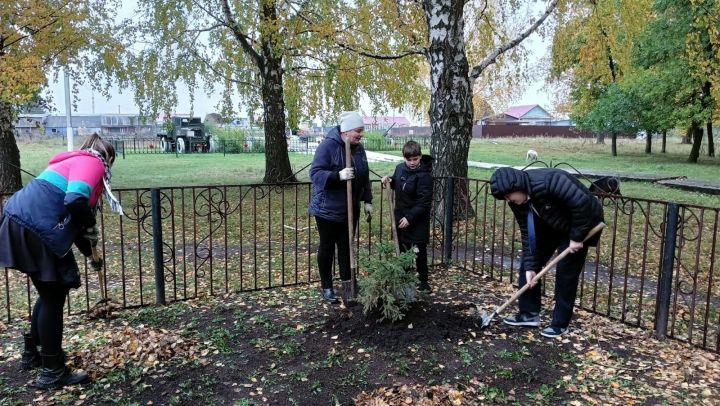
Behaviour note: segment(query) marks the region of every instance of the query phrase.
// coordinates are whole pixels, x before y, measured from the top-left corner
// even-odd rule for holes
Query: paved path
[[[615,176],[621,180],[653,182],[667,186],[681,189],[711,194],[720,194],[720,182],[705,181],[688,179],[686,176],[675,176],[640,173],[633,173],[595,170],[589,169],[579,169],[579,171],[585,177],[595,179],[607,176]],[[403,158],[399,156],[369,151],[365,151],[370,162],[402,162]],[[468,166],[471,167],[485,169],[496,169],[502,167],[507,167],[511,165],[473,161],[468,161]],[[577,175],[578,171],[570,167],[565,168],[561,166],[558,168],[566,170]],[[514,167],[521,170],[524,166]]]

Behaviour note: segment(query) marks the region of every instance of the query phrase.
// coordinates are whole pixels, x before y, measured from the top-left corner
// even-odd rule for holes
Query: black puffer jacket
[[[578,179],[562,170],[551,168],[546,168],[523,171],[511,168],[500,168],[491,176],[491,192],[496,199],[503,199],[508,194],[515,191],[523,191],[528,193],[529,201],[523,204],[509,204],[521,229],[523,248],[523,261],[526,270],[539,270],[542,265],[531,252],[528,241],[527,220],[528,210],[533,209],[535,214],[537,241],[543,238],[543,234],[552,233],[553,239],[566,238],[575,241],[582,241],[590,230],[603,220],[603,209],[601,204]],[[586,243],[592,247],[597,244],[599,233]]]
[[[397,225],[404,216],[410,224],[406,229],[398,229],[398,237],[401,242],[410,244],[417,243],[427,243],[429,238],[430,210],[431,212],[433,183],[432,174],[432,166],[433,158],[428,155],[423,155],[420,164],[416,169],[412,170],[403,162],[398,164],[392,177],[391,186],[395,191],[396,200],[394,214]]]

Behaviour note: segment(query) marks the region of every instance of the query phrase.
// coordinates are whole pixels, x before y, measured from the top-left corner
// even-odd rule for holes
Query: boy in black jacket
[[[432,175],[432,166],[433,158],[428,155],[422,155],[420,145],[414,141],[408,141],[403,148],[404,163],[398,164],[392,177],[384,176],[381,182],[395,190],[395,206],[394,211],[401,251],[404,252],[416,246],[416,266],[420,282],[418,290],[428,292],[432,291],[428,282],[427,245],[429,238],[430,210],[431,210],[433,182]]]
[[[557,250],[563,250],[569,247],[572,253],[558,262],[556,269],[555,292],[555,305],[551,324],[540,332],[547,337],[556,337],[566,333],[572,317],[579,277],[583,270],[589,246],[597,246],[599,233],[583,243],[584,238],[591,229],[603,220],[603,209],[601,204],[584,185],[571,174],[555,168],[545,168],[526,171],[505,167],[495,170],[490,181],[491,193],[497,199],[507,201],[521,230],[523,254],[519,272],[519,287],[531,281]],[[519,298],[519,313],[503,320],[505,324],[515,326],[540,327],[541,288],[536,283]]]

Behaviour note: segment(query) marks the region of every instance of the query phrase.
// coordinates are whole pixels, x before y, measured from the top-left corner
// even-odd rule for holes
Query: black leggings
[[[39,295],[32,312],[31,327],[31,333],[35,343],[42,346],[42,353],[49,355],[54,355],[59,354],[62,350],[63,320],[63,313],[65,300],[70,288],[58,282],[46,282],[33,279],[33,283]]]
[[[332,222],[315,216],[320,239],[320,243],[318,249],[318,266],[321,282],[322,289],[332,288],[332,270],[335,254],[335,246],[337,246],[338,256],[338,264],[340,276],[342,281],[347,281],[351,280],[350,259],[348,237],[348,227],[347,222]]]

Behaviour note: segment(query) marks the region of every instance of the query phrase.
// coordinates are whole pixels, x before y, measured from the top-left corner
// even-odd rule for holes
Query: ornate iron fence
[[[309,182],[286,185],[264,184],[117,190],[127,215],[121,218],[100,213],[102,232],[100,244],[105,260],[104,272],[109,298],[126,308],[213,295],[317,282],[316,259],[318,235],[307,210],[311,188]],[[577,306],[631,325],[654,330],[657,336],[667,336],[720,353],[720,288],[717,280],[719,209],[625,197],[599,196],[605,207],[606,228],[597,249],[591,249],[578,291]],[[515,219],[504,201],[492,199],[487,181],[439,178],[435,180],[436,196],[428,254],[433,265],[451,264],[498,281],[515,283],[521,245]],[[25,275],[5,268],[3,273],[5,320],[10,323],[29,314],[35,293]],[[384,191],[374,182],[375,215],[370,223],[361,219],[356,241],[360,255],[372,255],[374,242],[391,238]],[[100,299],[99,278],[83,266],[84,287],[70,294],[68,313],[84,312]],[[552,282],[544,285],[546,295],[553,295]]]

